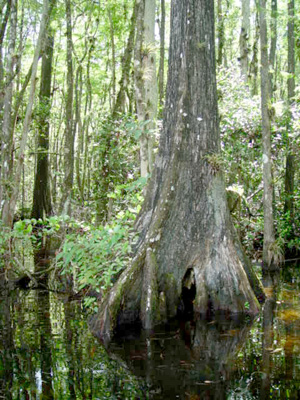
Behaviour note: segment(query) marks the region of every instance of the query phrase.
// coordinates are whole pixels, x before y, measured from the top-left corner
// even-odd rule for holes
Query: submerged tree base
[[[143,207],[136,223],[136,228],[140,235],[134,258],[130,267],[125,270],[107,296],[100,304],[99,312],[92,324],[93,332],[103,340],[109,340],[116,329],[125,324],[139,321],[145,330],[177,316],[178,308],[191,308],[194,313],[200,315],[221,312],[231,315],[242,313],[256,314],[259,309],[258,296],[263,296],[263,291],[250,266],[245,264],[245,258],[233,230],[228,208],[222,170],[216,88],[214,38],[214,8],[211,0],[174,0],[172,4],[170,56],[169,61],[169,73],[163,130],[155,166],[147,191]]]

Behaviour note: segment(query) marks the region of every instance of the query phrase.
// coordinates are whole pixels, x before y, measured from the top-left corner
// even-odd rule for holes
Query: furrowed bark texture
[[[181,296],[184,279],[188,271],[197,290],[193,305],[196,313],[206,313],[207,309],[232,313],[245,312],[246,306],[251,314],[258,312],[258,304],[237,251],[232,231],[218,155],[220,148],[216,90],[214,37],[214,10],[212,0],[173,0],[171,15],[171,36],[166,106],[163,129],[156,164],[141,213],[138,218],[136,226],[140,233],[140,238],[132,264],[122,275],[100,307],[99,315],[92,325],[94,332],[104,340],[109,338],[114,328],[139,319],[145,329],[176,315]]]

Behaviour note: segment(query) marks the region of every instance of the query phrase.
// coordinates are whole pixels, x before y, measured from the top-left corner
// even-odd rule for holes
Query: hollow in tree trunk
[[[169,61],[169,72],[164,125],[155,167],[148,188],[143,208],[136,222],[136,228],[140,233],[135,255],[129,268],[125,270],[107,296],[103,299],[92,327],[95,333],[104,340],[109,339],[115,328],[120,328],[126,323],[141,322],[143,327],[147,329],[176,316],[179,304],[192,307],[194,314],[205,314],[209,312],[225,312],[232,314],[243,312],[257,313],[259,308],[258,302],[249,282],[248,276],[243,267],[243,257],[234,237],[226,199],[224,183],[221,170],[219,125],[218,120],[216,87],[214,35],[214,9],[212,0],[173,0],[171,15],[171,37]],[[257,283],[252,275],[253,283]]]

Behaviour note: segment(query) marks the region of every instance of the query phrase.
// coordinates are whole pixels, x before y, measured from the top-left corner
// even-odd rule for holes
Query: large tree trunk
[[[214,9],[212,0],[173,0],[171,15],[171,37],[169,61],[169,73],[164,123],[156,165],[136,227],[141,234],[132,264],[121,276],[106,298],[101,302],[99,314],[92,329],[103,339],[109,338],[111,333],[118,325],[139,320],[145,329],[175,316],[180,302],[187,306],[186,301],[192,294],[193,312],[200,314],[220,311],[231,313],[249,312],[256,313],[259,307],[242,264],[241,253],[237,251],[227,204],[220,160],[220,140],[217,108],[214,35]]]

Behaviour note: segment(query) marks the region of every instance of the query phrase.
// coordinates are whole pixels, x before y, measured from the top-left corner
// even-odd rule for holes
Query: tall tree
[[[218,40],[217,57],[217,63],[218,65],[222,65],[224,56],[224,51],[225,31],[225,21],[223,7],[223,0],[218,0],[217,5],[217,36]]]
[[[32,217],[37,219],[46,217],[50,215],[52,211],[51,200],[49,174],[49,131],[50,129],[49,122],[51,102],[50,100],[51,92],[52,66],[53,55],[54,37],[49,32],[46,39],[46,44],[42,59],[41,78],[39,101],[38,120],[37,156],[35,177],[34,184],[33,200],[32,213]]]
[[[287,83],[288,89],[288,104],[290,108],[295,100],[295,25],[295,4],[294,0],[289,0],[288,3],[288,70],[288,74],[289,74]],[[285,202],[284,209],[285,213],[289,212],[292,220],[293,220],[294,208],[294,186],[295,164],[295,156],[293,146],[288,137],[287,150],[286,162],[285,185]],[[288,124],[287,128],[288,132],[291,130],[291,124]]]
[[[269,111],[269,92],[269,72],[268,49],[267,23],[266,20],[266,0],[260,0],[260,39],[261,61],[261,102],[262,124],[263,157],[263,173],[264,193],[263,197],[264,213],[264,232],[263,255],[263,268],[268,269],[273,267],[273,248],[275,240],[273,208],[273,192],[271,146],[271,127]]]
[[[142,126],[142,133],[140,139],[140,162],[141,176],[145,176],[151,172],[153,167],[153,140],[150,132],[155,128],[155,121],[157,113],[157,87],[156,68],[155,45],[155,10],[156,0],[141,0],[137,22],[137,33],[135,59],[135,83],[136,105],[138,119]]]
[[[44,0],[39,34],[34,53],[33,62],[30,71],[30,88],[23,126],[18,155],[15,168],[12,168],[9,179],[12,187],[9,194],[5,200],[2,211],[2,219],[6,227],[11,227],[13,222],[13,218],[17,201],[19,192],[22,170],[25,156],[25,152],[30,125],[34,100],[36,85],[36,77],[40,55],[45,43],[45,37],[51,9],[48,0]]]
[[[260,36],[260,31],[259,10],[259,0],[255,1],[256,6],[255,27],[255,31],[252,48],[252,58],[250,64],[249,72],[251,81],[251,89],[252,95],[257,95],[258,93],[258,56],[259,51],[258,47]]]
[[[233,232],[227,203],[220,158],[220,140],[217,105],[214,35],[214,3],[210,0],[173,0],[171,12],[171,38],[169,58],[169,71],[164,124],[156,163],[147,192],[143,208],[137,220],[136,228],[140,234],[132,264],[120,277],[100,306],[100,311],[92,329],[103,339],[108,338],[116,326],[140,320],[144,328],[150,328],[161,321],[175,316],[181,299],[184,304],[191,306],[196,313],[219,312],[237,313],[246,311],[245,304],[249,305],[249,313],[258,312],[258,304],[243,265],[244,259]],[[187,290],[190,296],[184,296]]]
[[[270,93],[270,98],[272,98],[274,89],[275,67],[276,54],[277,38],[277,0],[272,0],[271,3],[271,16],[270,31],[271,39],[270,43],[269,64],[269,71],[270,81],[269,85]]]
[[[159,103],[160,107],[163,107],[164,93],[164,76],[165,66],[164,68],[165,62],[165,27],[166,17],[165,0],[161,0],[160,3],[160,22],[159,26],[160,32],[159,30],[160,36],[160,50],[159,71],[159,86],[158,84],[159,90]]]
[[[66,18],[67,29],[66,33],[67,41],[67,56],[66,60],[67,64],[67,82],[66,105],[65,133],[64,154],[64,185],[61,203],[61,212],[70,215],[71,213],[71,202],[73,186],[74,172],[74,146],[75,138],[73,126],[73,97],[74,87],[73,64],[73,51],[72,28],[72,9],[70,0],[65,0]]]
[[[17,0],[12,0],[7,7],[10,11],[9,43],[6,61],[6,76],[5,83],[2,82],[2,89],[4,93],[3,102],[0,107],[3,108],[3,119],[1,125],[2,129],[1,136],[1,185],[0,193],[1,207],[8,198],[11,192],[11,183],[9,178],[10,176],[12,167],[13,139],[14,133],[12,115],[13,88],[14,84],[16,61],[16,53],[15,55],[16,47],[17,25],[17,7],[18,3]]]
[[[119,88],[114,109],[112,113],[112,117],[113,119],[117,117],[119,113],[125,112],[126,108],[126,97],[130,100],[129,90],[131,78],[130,79],[131,71],[131,67],[134,50],[136,27],[137,22],[137,18],[139,14],[139,8],[141,3],[139,0],[135,0],[130,23],[130,30],[126,46],[122,60],[121,69],[121,78],[119,82]]]
[[[249,48],[250,26],[250,0],[242,0],[242,21],[240,37],[240,58],[241,72],[246,82],[248,80],[249,60],[248,54],[249,52]]]

